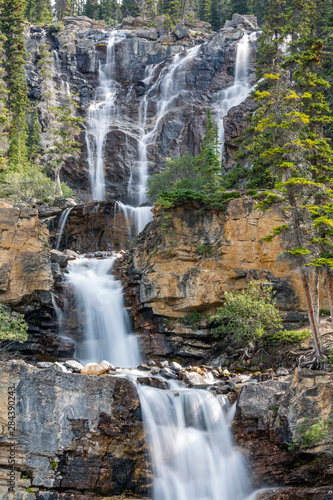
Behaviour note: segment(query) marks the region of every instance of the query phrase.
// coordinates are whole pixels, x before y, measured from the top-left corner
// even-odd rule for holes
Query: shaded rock
[[[259,29],[257,22],[256,16],[252,15],[247,15],[233,14],[232,20],[226,21],[224,27],[225,28],[242,26],[247,30],[251,30],[255,31]]]
[[[51,257],[51,262],[59,264],[60,268],[66,268],[69,260],[69,255],[67,254],[54,249],[52,249],[50,253]]]
[[[52,206],[50,207],[46,205],[47,206],[42,206],[38,208],[38,212],[40,217],[48,217],[61,214],[62,211],[61,208],[60,208],[56,206]]]
[[[177,39],[178,40],[188,36],[188,35],[190,31],[188,27],[180,23],[178,23],[172,32],[172,34],[174,34]]]
[[[161,376],[168,378],[176,379],[177,377],[177,376],[174,372],[174,371],[167,367],[165,367],[160,371]]]
[[[161,389],[167,389],[168,387],[168,383],[165,381],[161,379],[154,377],[138,377],[136,381],[140,384],[149,386]]]
[[[316,483],[316,488],[329,484],[333,486],[333,476],[329,472],[333,466],[331,451],[332,445],[332,436],[330,432],[308,447],[300,448],[296,446],[293,450],[287,450],[287,442],[295,442],[300,438],[301,428],[308,423],[308,430],[313,423],[328,421],[333,409],[333,373],[296,369],[295,374],[256,384],[249,384],[244,387],[238,399],[235,426],[237,439],[245,448],[250,459],[250,469],[256,484],[262,486],[266,484],[277,484],[281,486],[294,488],[308,486],[305,498],[316,498],[316,489],[311,487]],[[288,499],[293,497],[291,488],[288,495],[280,497]]]
[[[16,393],[17,432],[15,436],[17,465],[20,471],[26,471],[26,479],[22,478],[20,472],[16,474],[15,498],[26,498],[27,489],[33,489],[40,498],[49,499],[83,499],[103,497],[149,498],[149,484],[152,479],[147,458],[147,453],[142,422],[136,416],[140,407],[137,391],[134,383],[128,380],[111,376],[99,377],[85,377],[78,374],[55,372],[50,376],[50,370],[39,370],[20,361],[13,361],[8,363],[0,362],[0,421],[6,426],[8,419],[7,396],[9,387],[14,386]],[[9,467],[6,461],[3,465],[0,481],[0,498],[8,495],[7,477],[9,472]],[[0,444],[0,456],[7,456],[9,445],[14,440],[10,435],[3,435]],[[36,410],[31,414],[31,407]]]

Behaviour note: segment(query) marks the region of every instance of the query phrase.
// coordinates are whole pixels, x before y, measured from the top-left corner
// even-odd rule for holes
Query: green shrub
[[[270,343],[273,342],[295,343],[299,343],[311,336],[311,331],[307,329],[302,331],[292,330],[280,330],[266,337],[265,341]]]
[[[61,182],[61,184],[62,196],[65,198],[74,198],[74,192],[65,182]]]
[[[212,330],[213,334],[217,336],[229,333],[233,333],[236,338],[241,341],[249,341],[253,339],[259,339],[272,333],[281,326],[282,320],[275,304],[275,300],[271,298],[272,287],[261,281],[253,281],[246,290],[239,292],[225,292],[226,303],[224,307],[218,308],[216,315],[212,316],[212,321],[219,326]]]
[[[310,425],[308,418],[305,418],[303,423],[297,427],[298,433],[295,442],[291,442],[287,443],[289,451],[297,447],[301,449],[306,449],[311,448],[315,446],[321,442],[329,433],[329,429],[330,421],[326,421],[318,420],[315,424]]]
[[[19,315],[16,317],[12,316],[3,306],[0,306],[0,342],[6,340],[18,342],[22,343],[27,340],[27,335],[28,325],[24,320],[23,315]]]
[[[10,171],[5,174],[3,181],[2,194],[10,197],[19,202],[31,203],[37,200],[41,200],[45,198],[49,198],[54,194],[55,184],[38,166],[32,166],[21,171]]]
[[[182,318],[178,320],[186,326],[188,326],[191,330],[195,330],[199,328],[201,320],[206,317],[206,315],[197,311],[196,311],[189,313]]]

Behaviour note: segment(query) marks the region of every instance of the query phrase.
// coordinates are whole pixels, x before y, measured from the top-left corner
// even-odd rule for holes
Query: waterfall
[[[111,127],[116,115],[116,107],[115,103],[118,84],[115,80],[115,45],[123,38],[119,33],[113,32],[108,40],[107,46],[106,63],[99,65],[99,85],[96,89],[95,95],[95,99],[89,107],[87,117],[86,140],[88,156],[89,172],[92,195],[92,199],[100,201],[105,199],[105,183],[103,157],[106,137]]]
[[[132,186],[136,176],[131,176],[128,187],[129,197],[136,206],[126,205],[119,203],[118,207],[125,215],[130,224],[133,223],[138,234],[152,218],[151,207],[141,205],[147,202],[146,192],[147,188],[147,183],[149,176],[148,169],[147,148],[154,143],[157,137],[161,121],[169,111],[172,105],[181,93],[190,92],[186,88],[186,73],[188,69],[188,64],[198,53],[200,46],[198,45],[189,50],[186,54],[177,54],[164,66],[140,103],[139,112],[139,128],[141,132],[138,144],[138,166],[137,185]],[[154,80],[154,75],[160,65],[156,66],[152,65],[147,67],[143,82],[148,85]],[[155,102],[157,112],[152,125],[148,127],[148,106]]]
[[[103,259],[90,259],[82,258],[69,263],[69,272],[64,277],[74,292],[79,324],[83,323],[83,338],[76,343],[76,357],[82,362],[100,361],[104,359],[118,366],[127,367],[137,366],[140,362],[140,357],[137,339],[130,331],[129,317],[125,308],[121,283],[110,274],[117,257]]]
[[[58,250],[60,245],[63,232],[70,213],[73,207],[68,207],[70,208],[66,208],[62,213],[59,220],[58,228],[58,235],[56,244],[55,249]]]
[[[252,498],[252,489],[241,453],[233,446],[231,434],[228,427],[228,420],[218,399],[205,390],[186,389],[174,386],[172,390],[163,390],[145,386],[138,386],[139,390],[143,419],[148,439],[154,476],[153,500],[243,500]]]
[[[234,81],[232,85],[226,89],[219,92],[215,98],[215,108],[217,112],[219,133],[219,141],[221,144],[221,160],[224,144],[224,138],[225,134],[224,129],[224,118],[232,107],[240,105],[249,95],[252,89],[249,78],[248,69],[250,50],[250,42],[256,39],[258,33],[254,32],[249,36],[246,32],[237,45],[237,50]]]
[[[114,215],[115,217],[118,209],[123,214],[128,228],[129,237],[130,241],[136,235],[140,233],[144,228],[152,219],[151,206],[142,206],[134,207],[130,205],[123,204],[122,202],[116,201]],[[133,224],[135,233],[133,235],[132,228]]]

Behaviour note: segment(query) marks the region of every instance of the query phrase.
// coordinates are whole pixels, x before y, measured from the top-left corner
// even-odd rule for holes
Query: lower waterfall
[[[140,356],[137,338],[130,333],[130,326],[128,314],[124,306],[122,287],[121,283],[114,278],[111,273],[116,257],[103,259],[87,258],[77,259],[69,264],[69,272],[66,276],[66,280],[74,292],[79,324],[82,324],[83,336],[82,340],[76,343],[76,357],[82,362],[100,361],[104,359],[117,366],[128,367],[137,366],[140,362]]]
[[[139,390],[143,419],[149,443],[154,477],[153,500],[250,500],[255,498],[241,453],[233,446],[231,434],[228,425],[228,420],[218,399],[206,390],[185,388],[175,385],[171,390],[164,390],[140,385]]]

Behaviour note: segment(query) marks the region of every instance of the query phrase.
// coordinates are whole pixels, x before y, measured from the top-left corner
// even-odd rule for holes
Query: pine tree
[[[5,166],[7,161],[8,143],[9,114],[7,106],[8,94],[4,78],[5,78],[4,62],[5,58],[3,47],[4,37],[0,33],[0,170]]]
[[[72,2],[71,0],[55,0],[54,7],[55,13],[58,20],[59,21],[60,21],[65,17],[70,15],[73,13]]]
[[[320,200],[330,197],[333,173],[333,153],[328,140],[324,135],[324,124],[333,120],[324,95],[328,83],[321,75],[321,64],[323,44],[316,35],[315,4],[312,0],[302,0],[302,10],[297,17],[297,35],[289,44],[287,52],[283,53],[280,48],[288,32],[280,21],[286,17],[282,11],[278,12],[275,19],[276,25],[270,24],[264,28],[264,35],[270,32],[275,35],[268,58],[261,60],[261,73],[265,68],[272,69],[270,73],[261,74],[264,78],[255,94],[258,106],[251,122],[251,126],[247,133],[249,160],[253,167],[250,175],[260,175],[258,185],[265,187],[265,173],[270,184],[275,181],[276,192],[270,193],[267,199],[262,202],[262,206],[270,206],[271,202],[281,201],[286,197],[292,223],[288,229],[292,231],[296,247],[287,251],[299,267],[305,295],[310,322],[313,334],[317,360],[321,360],[322,350],[318,327],[318,306],[313,299],[310,283],[308,265],[319,266],[319,259],[323,257],[323,235],[317,235],[320,222],[316,214],[321,213]],[[326,269],[328,292],[332,289],[332,304],[333,302],[333,285],[329,262],[321,260],[322,266]],[[311,233],[313,237],[310,249],[308,240]],[[289,23],[287,27],[293,33],[293,27]],[[263,37],[265,46],[268,42],[268,38]]]
[[[201,20],[206,22],[210,23],[211,19],[211,0],[200,0],[199,16]]]
[[[28,156],[30,161],[35,161],[40,154],[41,150],[40,135],[41,137],[41,128],[39,120],[38,109],[36,102],[31,113],[31,121],[29,129],[28,144]]]
[[[30,23],[35,24],[42,24],[40,25],[50,24],[52,21],[52,6],[50,0],[27,0],[26,11],[26,17]]]
[[[205,133],[201,145],[201,150],[197,158],[197,170],[201,173],[204,180],[204,187],[206,191],[213,191],[216,189],[218,182],[218,176],[221,172],[221,164],[219,156],[220,150],[220,144],[218,138],[218,127],[213,123],[211,111],[208,108],[206,118]]]
[[[121,6],[121,10],[123,17],[128,17],[126,16],[132,17],[136,17],[140,15],[140,6],[138,1],[136,0],[123,0]]]
[[[24,21],[25,5],[24,0],[3,0],[0,20],[1,30],[5,37],[4,45],[6,60],[5,59],[6,80],[8,92],[8,106],[11,117],[11,123],[9,133],[9,153],[10,165],[15,168],[25,166],[27,162],[27,114],[29,109],[28,92],[28,88],[24,71],[25,63],[24,34]]]

